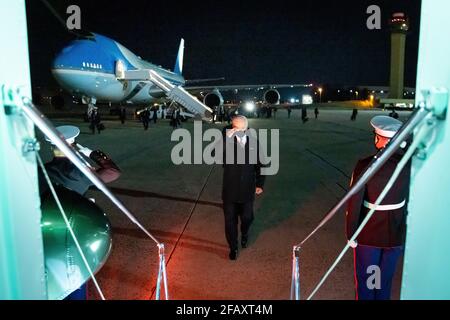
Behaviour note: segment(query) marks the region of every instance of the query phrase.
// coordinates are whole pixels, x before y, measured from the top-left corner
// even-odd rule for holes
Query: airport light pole
[[[322,100],[322,93],[323,89],[321,88],[318,89],[319,93],[319,101],[321,104]]]

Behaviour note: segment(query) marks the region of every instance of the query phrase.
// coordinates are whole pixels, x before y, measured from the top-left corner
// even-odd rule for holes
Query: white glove
[[[356,240],[352,241],[348,241],[351,248],[356,248],[358,244],[357,244]]]
[[[89,158],[91,153],[92,153],[92,150],[79,144],[77,144],[78,151],[84,155]]]

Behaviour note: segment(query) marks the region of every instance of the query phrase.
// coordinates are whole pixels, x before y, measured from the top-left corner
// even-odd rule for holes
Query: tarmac
[[[292,248],[314,229],[321,219],[347,191],[353,167],[358,159],[375,153],[373,142],[373,129],[368,122],[373,116],[389,112],[378,110],[360,110],[356,121],[350,121],[351,110],[326,108],[320,111],[318,120],[309,110],[309,121],[303,124],[298,110],[294,110],[289,120],[286,111],[278,111],[275,119],[249,119],[250,127],[258,129],[280,129],[280,167],[277,175],[267,177],[264,192],[255,202],[255,219],[250,232],[249,248],[240,249],[237,261],[230,261],[224,231],[224,219],[221,205],[222,167],[218,165],[174,165],[171,160],[171,151],[176,142],[171,141],[172,129],[167,120],[160,120],[147,131],[136,120],[127,120],[123,126],[118,119],[104,121],[106,130],[92,136],[87,124],[80,119],[51,119],[55,125],[72,124],[80,126],[82,133],[77,141],[92,149],[100,149],[109,155],[122,169],[122,176],[109,186],[137,219],[165,245],[169,298],[182,300],[249,299],[289,299],[292,267]],[[108,215],[113,227],[113,250],[105,265],[97,274],[98,281],[107,299],[154,299],[159,259],[156,244],[136,227],[99,191],[89,191],[89,197],[94,197],[97,203]],[[344,221],[345,211],[341,211],[301,248],[300,259],[301,298],[305,300],[346,244]],[[353,256],[350,250],[313,299],[353,300],[354,295]],[[399,299],[402,266],[398,266],[393,288],[393,299]],[[100,299],[94,287],[89,285],[89,299]],[[43,142],[42,153],[47,160],[50,155],[49,149]],[[182,126],[192,132],[194,124],[190,120]],[[205,124],[204,128],[215,127],[222,128],[225,124]],[[401,111],[400,120],[406,120],[410,113]]]

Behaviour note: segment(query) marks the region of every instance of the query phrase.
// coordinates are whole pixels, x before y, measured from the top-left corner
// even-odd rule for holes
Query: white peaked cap
[[[381,136],[388,138],[392,138],[400,129],[403,125],[404,124],[400,121],[391,117],[387,116],[377,116],[373,118],[372,117],[371,124],[374,128],[376,133]]]
[[[60,126],[56,128],[58,132],[62,135],[68,144],[72,144],[75,142],[75,138],[80,134],[80,130],[78,127],[70,125],[63,125],[65,126]],[[51,142],[49,138],[47,137],[46,136],[46,140],[50,142]]]

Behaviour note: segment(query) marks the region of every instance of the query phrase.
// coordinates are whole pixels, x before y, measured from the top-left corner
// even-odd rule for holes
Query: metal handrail
[[[368,167],[345,195],[341,199],[325,216],[313,230],[305,237],[303,241],[293,247],[292,268],[291,291],[291,300],[300,300],[300,275],[299,271],[300,265],[300,250],[305,243],[319,230],[329,221],[333,218],[338,211],[345,205],[350,198],[362,190],[370,180],[382,167],[402,146],[409,137],[431,112],[433,111],[422,106],[416,109],[412,115],[386,147],[378,153]],[[348,242],[341,253],[313,291],[308,298],[308,300],[312,298],[351,245]],[[394,176],[389,182],[387,186],[380,195],[376,202],[376,206],[378,206],[392,185],[393,181],[398,177]],[[374,207],[369,213],[364,222],[353,236],[350,241],[354,240],[362,230],[368,220],[375,211]],[[415,141],[408,150],[406,156],[411,157],[415,150],[411,149],[417,147],[419,141]]]
[[[102,192],[140,229],[151,239],[154,241],[158,249],[159,260],[158,283],[160,280],[164,281],[165,295],[165,299],[168,300],[167,278],[165,264],[164,244],[157,240],[157,238],[144,227],[125,206],[108,188],[103,182],[91,169],[73,148],[62,138],[57,130],[50,121],[46,118],[44,114],[39,111],[28,97],[22,97],[22,103],[24,104],[19,106],[24,113],[42,132],[93,184]],[[160,295],[157,290],[156,297],[158,300]]]

